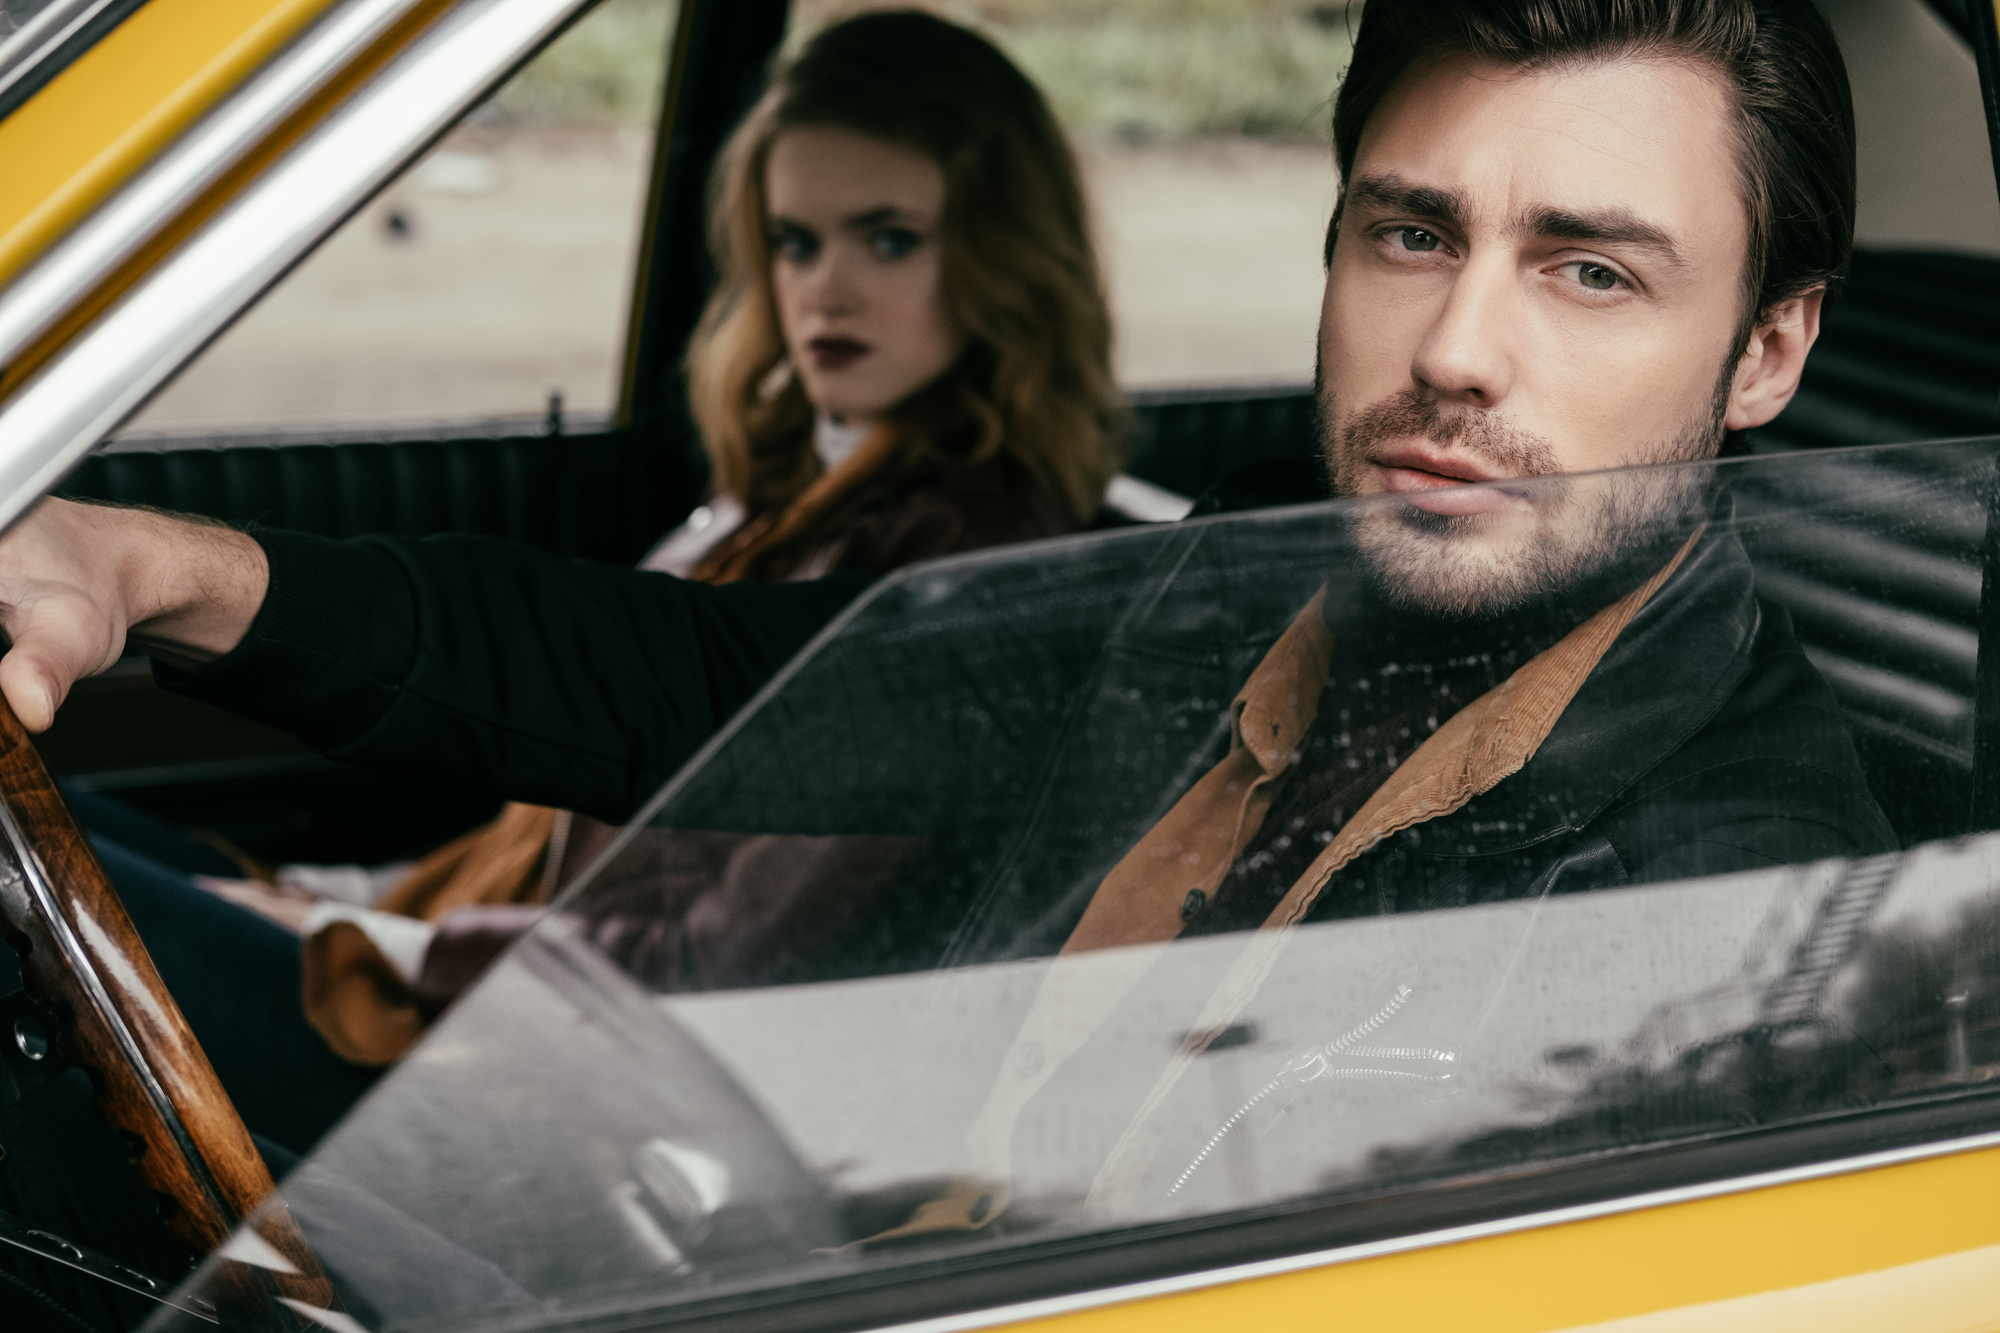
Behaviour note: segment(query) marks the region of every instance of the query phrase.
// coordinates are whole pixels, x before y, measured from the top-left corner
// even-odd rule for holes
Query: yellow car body
[[[321,0],[292,0],[288,3],[173,3],[145,6],[89,50],[0,125],[0,159],[7,163],[8,188],[0,198],[0,285],[12,280],[258,70],[328,8]],[[153,253],[179,239],[228,195],[226,183],[173,218],[161,218]],[[115,278],[91,292],[79,292],[75,318],[48,334],[53,344],[118,293]],[[14,387],[42,357],[29,348],[9,365],[7,387]],[[282,127],[273,125],[266,152],[282,147]],[[243,166],[254,172],[254,157]]]
[[[1984,1192],[2000,1179],[2000,1147],[1981,1143],[1906,1162],[1836,1164],[1805,1179],[1745,1179],[1694,1192],[1698,1197],[1642,1196],[1574,1217],[1528,1218],[1461,1238],[1447,1231],[1284,1264],[1288,1271],[1259,1276],[1194,1278],[1156,1294],[1098,1293],[1067,1302],[1085,1308],[1024,1316],[1019,1326],[1100,1330],[1197,1330],[1254,1321],[1281,1327],[1341,1326],[1535,1333],[1587,1329],[1618,1333],[1735,1332],[1803,1328],[1843,1333],[1895,1329],[1939,1333],[2000,1328],[2000,1221]]]

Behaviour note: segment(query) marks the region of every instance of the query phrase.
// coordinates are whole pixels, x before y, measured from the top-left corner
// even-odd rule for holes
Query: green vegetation
[[[1350,54],[1349,6],[1339,0],[1316,4],[1303,0],[957,0],[929,7],[987,33],[1044,89],[1061,121],[1074,133],[1088,136],[1145,139],[1227,135],[1323,139],[1333,90]],[[804,33],[863,8],[887,7],[872,0],[795,0],[794,32]]]
[[[997,41],[1046,92],[1059,117],[1076,134],[1138,139],[1231,135],[1308,139],[1324,139],[1333,91],[1351,50],[1346,6],[1236,0],[993,0],[968,17]]]
[[[489,107],[506,121],[542,124],[650,124],[654,117],[678,0],[605,0],[535,59],[494,97]]]
[[[1060,119],[1075,132],[1137,138],[1237,135],[1310,138],[1323,135],[1335,78],[1349,53],[1346,36],[1289,17],[1164,25],[1124,16],[1098,24],[993,25],[991,31],[1047,93]]]
[[[1144,140],[1226,135],[1316,139],[1325,137],[1331,94],[1349,55],[1351,25],[1346,4],[1283,0],[955,0],[928,6],[991,35],[1040,84],[1065,125],[1080,135]],[[496,111],[510,121],[534,123],[645,123],[651,120],[677,0],[607,0],[533,62],[493,100]],[[888,6],[875,0],[795,0],[794,39],[863,8]]]

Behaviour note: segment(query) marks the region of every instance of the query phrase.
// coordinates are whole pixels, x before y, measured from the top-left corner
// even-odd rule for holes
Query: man
[[[1371,514],[1356,537],[1391,602],[1416,612],[1477,620],[1565,589],[1645,523],[1644,483],[1571,483],[1529,499],[1453,486],[1714,455],[1726,433],[1768,423],[1792,397],[1827,286],[1845,267],[1853,213],[1852,119],[1840,57],[1824,24],[1804,1],[1696,0],[1604,7],[1523,0],[1506,6],[1381,4],[1369,11],[1336,112],[1337,154],[1346,190],[1329,239],[1320,385],[1331,469],[1341,494],[1414,496],[1419,515]],[[73,679],[110,666],[128,640],[153,654],[170,686],[285,724],[335,757],[366,763],[420,763],[516,795],[617,818],[628,814],[780,663],[862,587],[860,578],[787,588],[704,587],[546,558],[481,540],[326,542],[284,533],[248,534],[171,516],[50,501],[0,542],[0,616],[15,645],[0,663],[0,688],[31,730],[45,729]]]
[[[1328,240],[1319,391],[1326,460],[1340,495],[1385,498],[1352,514],[1346,534],[1365,580],[1334,578],[1292,623],[1235,695],[1230,749],[1089,890],[1052,913],[1062,950],[970,1130],[965,1176],[885,1238],[988,1227],[1006,1208],[1020,1123],[1066,1066],[1115,1067],[1121,1015],[1156,1012],[1192,979],[1143,948],[1066,965],[1073,955],[1226,931],[1252,932],[1226,969],[1195,989],[1181,1047],[1122,1110],[1089,1201],[1115,1219],[1139,1221],[1170,1203],[1225,1132],[1178,1086],[1196,1058],[1244,1012],[1300,922],[1612,887],[1893,849],[1894,838],[1868,793],[1830,692],[1805,660],[1781,610],[1759,605],[1749,564],[1700,474],[1686,469],[1590,476],[1593,469],[1714,457],[1728,433],[1765,424],[1788,402],[1852,237],[1852,118],[1831,37],[1806,6],[1714,3],[1608,5],[1439,3],[1370,6],[1334,117],[1344,192]],[[1037,905],[1018,893],[989,931],[966,956],[1000,956],[1038,924]],[[1103,1078],[1079,1080],[1099,1103],[1118,1096]],[[1068,1124],[1070,1103],[1053,1092],[1042,1112]]]
[[[1777,613],[1757,610],[1747,565],[1731,539],[1694,536],[1685,473],[1579,478],[1527,493],[1452,490],[1451,485],[1712,457],[1728,433],[1765,424],[1791,399],[1828,284],[1844,269],[1852,219],[1851,117],[1830,36],[1804,7],[1694,3],[1633,6],[1394,6],[1370,14],[1337,105],[1334,131],[1346,189],[1329,241],[1320,393],[1329,462],[1339,494],[1407,500],[1358,517],[1353,537],[1384,603],[1468,643],[1542,619],[1540,645],[1581,647],[1579,625],[1672,561],[1678,566],[1577,678],[1560,718],[1521,755],[1522,772],[1375,854],[1374,885],[1317,908],[1340,913],[1659,879],[1892,847],[1859,779],[1832,702]],[[1370,792],[1321,783],[1320,801],[1353,810]],[[1311,804],[1303,778],[1276,799],[1298,820]],[[1822,68],[1810,87],[1795,71]]]
[[[1833,699],[1806,663],[1782,613],[1758,605],[1744,555],[1685,470],[1592,475],[1596,469],[1712,457],[1730,434],[1768,423],[1789,401],[1852,239],[1854,123],[1832,35],[1805,0],[1637,0],[1612,7],[1561,0],[1374,0],[1334,113],[1343,195],[1328,241],[1319,384],[1327,459],[1338,492],[1365,498],[1346,539],[1369,578],[1335,584],[1285,628],[1236,699],[1232,748],[1079,899],[1059,905],[1046,940],[1072,951],[1230,929],[1276,938],[1300,920],[1613,885],[1884,849],[1894,844],[1861,779]],[[0,664],[0,689],[31,729],[46,728],[72,680],[110,665],[128,640],[152,653],[168,686],[285,726],[339,760],[430,769],[517,798],[623,820],[864,583],[709,588],[462,539],[338,543],[50,501],[0,543],[0,616],[15,646]],[[1001,1126],[1092,1026],[1074,1022],[1027,1071],[1002,1073],[991,1116]],[[980,1225],[997,1207],[985,1196],[939,1203],[918,1226]],[[999,956],[1020,941],[962,939],[952,957]],[[1427,669],[1394,673],[1391,649]],[[1030,1026],[1065,1001],[1051,991]],[[1210,1016],[1233,1013],[1225,984]]]

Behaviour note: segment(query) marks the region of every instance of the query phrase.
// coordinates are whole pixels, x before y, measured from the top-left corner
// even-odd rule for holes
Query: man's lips
[[[837,336],[812,338],[807,344],[807,351],[816,369],[835,372],[846,368],[872,352],[870,345],[853,338]]]
[[[1457,516],[1490,512],[1514,502],[1518,498],[1502,487],[1467,489],[1478,483],[1507,479],[1505,474],[1472,456],[1424,445],[1398,445],[1374,454],[1367,460],[1380,470],[1387,490],[1416,507],[1435,514]]]

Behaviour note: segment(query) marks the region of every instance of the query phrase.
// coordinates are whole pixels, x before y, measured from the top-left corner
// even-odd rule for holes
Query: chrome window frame
[[[0,118],[4,118],[144,4],[144,0],[53,0],[15,32],[0,38]]]
[[[0,405],[0,527],[10,524],[324,239],[581,13],[594,0],[464,0],[433,23],[381,71],[152,269]],[[162,225],[259,145],[275,120],[313,97],[415,6],[419,0],[348,0],[0,295],[0,363],[18,354],[143,246]]]

